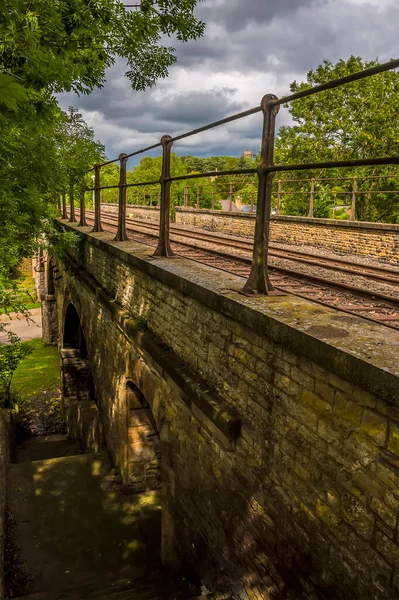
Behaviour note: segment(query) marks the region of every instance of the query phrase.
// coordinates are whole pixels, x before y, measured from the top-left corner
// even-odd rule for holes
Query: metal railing
[[[399,67],[399,58],[369,69],[279,98],[273,94],[268,94],[263,97],[259,106],[236,114],[174,137],[165,134],[158,143],[129,154],[120,154],[118,158],[94,166],[94,187],[86,191],[94,191],[94,223],[93,232],[103,232],[101,224],[101,190],[119,188],[118,230],[114,241],[122,242],[128,239],[126,228],[126,192],[128,187],[136,187],[160,184],[160,219],[158,244],[153,256],[172,257],[174,254],[170,244],[170,189],[172,182],[203,178],[203,173],[178,176],[172,177],[170,171],[171,151],[173,143],[262,111],[263,117],[260,162],[257,168],[250,168],[208,172],[205,177],[216,177],[243,174],[256,174],[258,179],[257,207],[252,264],[249,277],[242,290],[243,294],[271,294],[276,293],[270,281],[268,271],[268,253],[273,174],[283,172],[337,168],[399,164],[399,156],[390,156],[377,158],[274,165],[273,159],[276,117],[281,105],[381,73]],[[157,148],[162,148],[162,171],[159,180],[128,184],[126,178],[126,167],[128,159]],[[100,187],[100,171],[103,166],[120,161],[120,176],[118,185]],[[81,194],[79,226],[86,226],[84,193]],[[73,189],[70,193],[70,222],[76,222],[74,207]],[[67,219],[66,200],[64,193],[62,205],[62,217]]]

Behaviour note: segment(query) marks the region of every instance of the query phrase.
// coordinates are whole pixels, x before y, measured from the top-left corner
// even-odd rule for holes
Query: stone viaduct
[[[59,340],[64,398],[69,436],[80,438],[88,452],[106,446],[128,492],[162,488],[162,554],[165,565],[197,574],[209,588],[227,592],[234,598],[259,599],[342,598],[380,600],[399,597],[399,551],[398,536],[399,485],[399,392],[398,339],[395,331],[292,296],[246,297],[237,292],[243,286],[240,278],[182,258],[153,258],[152,249],[135,241],[115,242],[111,233],[98,233],[58,220],[58,229],[75,233],[77,242],[65,259],[48,264],[45,303],[45,337]]]

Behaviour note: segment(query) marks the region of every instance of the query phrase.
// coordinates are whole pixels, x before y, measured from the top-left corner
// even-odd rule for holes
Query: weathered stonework
[[[127,217],[153,221],[160,223],[159,222],[159,210],[157,207],[153,207],[136,205],[127,205],[126,210]],[[101,208],[102,210],[116,214],[118,214],[118,204],[102,203]]]
[[[399,225],[391,224],[343,221],[330,219],[312,219],[305,217],[282,216],[272,216],[270,231],[271,241],[291,244],[317,246],[344,253],[374,257],[399,262]],[[250,214],[205,210],[199,210],[188,208],[176,207],[176,223],[224,232],[229,234],[253,237],[254,231],[255,216]]]
[[[399,506],[399,397],[398,336],[393,330],[290,296],[249,299],[238,294],[242,279],[181,258],[151,258],[151,249],[132,241],[116,244],[109,233],[92,234],[84,227],[85,259],[83,267],[71,262],[56,285],[59,326],[62,333],[67,306],[73,304],[79,314],[92,370],[96,399],[108,449],[127,482],[131,413],[127,383],[133,381],[148,403],[160,438],[163,515],[163,554],[165,562],[195,570],[211,587],[230,591],[233,598],[308,598],[382,600],[399,597],[399,546],[397,537]],[[152,457],[157,452],[142,445]]]

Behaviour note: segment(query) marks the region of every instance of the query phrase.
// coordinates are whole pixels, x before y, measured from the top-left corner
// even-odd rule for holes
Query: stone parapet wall
[[[234,598],[260,598],[392,600],[399,596],[399,545],[398,541],[399,489],[399,371],[397,359],[398,337],[395,331],[294,297],[246,298],[236,292],[242,285],[241,278],[182,259],[151,258],[151,250],[131,240],[123,245],[112,242],[112,233],[91,234],[85,228],[85,261],[77,277],[65,270],[56,290],[61,326],[67,303],[73,302],[77,308],[88,345],[100,414],[103,420],[107,444],[113,458],[122,469],[128,434],[125,383],[132,380],[144,395],[151,408],[161,440],[164,561],[179,561],[196,571],[209,586],[229,591]]]
[[[329,249],[340,252],[386,259],[395,262],[399,262],[399,225],[391,224],[343,221],[328,219],[312,219],[305,217],[273,216],[271,223],[271,242],[315,246]],[[253,237],[254,231],[255,216],[249,214],[195,209],[176,207],[176,223],[191,226],[218,231],[229,234]]]

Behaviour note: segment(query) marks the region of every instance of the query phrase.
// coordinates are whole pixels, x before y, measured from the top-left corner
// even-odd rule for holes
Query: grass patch
[[[22,360],[18,366],[14,374],[11,387],[12,393],[23,397],[32,396],[46,390],[53,389],[59,386],[60,382],[60,360],[57,347],[47,345],[39,338],[22,342],[22,345],[26,346],[32,349],[32,353]]]

